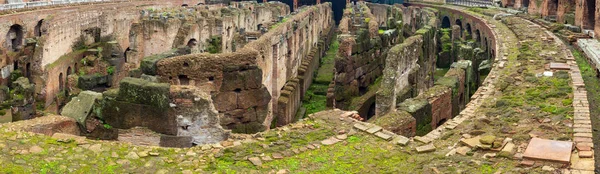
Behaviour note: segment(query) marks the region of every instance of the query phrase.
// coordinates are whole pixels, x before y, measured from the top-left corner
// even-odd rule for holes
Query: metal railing
[[[446,0],[446,3],[449,4],[465,6],[474,7],[485,7],[494,6],[494,1],[492,0]]]
[[[26,8],[30,8],[37,7],[54,5],[69,4],[80,3],[97,2],[101,2],[112,1],[110,0],[52,0],[50,1],[46,1],[26,2],[19,1],[17,2],[10,2],[10,0],[8,4],[0,4],[0,10],[19,9]]]

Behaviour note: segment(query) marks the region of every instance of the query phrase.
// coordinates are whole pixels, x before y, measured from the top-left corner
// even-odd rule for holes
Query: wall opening
[[[193,48],[197,46],[197,40],[194,38],[190,39],[187,43],[187,46],[191,48]]]
[[[123,57],[124,55],[124,60],[126,64],[128,61],[128,52],[132,50],[128,47],[125,51]]]
[[[471,26],[468,22],[466,25],[467,36],[466,34],[467,40],[468,40],[472,39],[472,35],[473,35],[472,31]]]
[[[26,77],[29,78],[31,78],[31,63],[27,63],[25,69],[26,73]]]
[[[10,51],[16,52],[20,50],[23,42],[23,29],[21,25],[16,24],[11,26],[8,33],[7,32],[6,42],[7,48],[9,48],[12,50]]]
[[[585,4],[584,8],[585,8],[584,12],[583,26],[584,29],[589,29],[593,30],[595,26],[595,22],[596,14],[595,16],[596,8],[595,0],[585,0]]]
[[[558,0],[549,0],[547,5],[548,15],[548,16],[552,16],[557,15],[558,4]]]
[[[13,64],[13,70],[15,71],[19,69],[18,61],[16,59]]]
[[[444,119],[441,119],[437,124],[437,126],[439,126],[446,122],[447,121],[444,117]]]
[[[451,27],[451,23],[448,17],[446,16],[445,16],[442,21],[442,26],[440,27],[445,28],[449,28]]]
[[[475,40],[477,44],[481,44],[481,37],[480,30],[476,30],[474,34]]]
[[[64,86],[63,73],[60,73],[59,76],[59,92],[64,90]]]
[[[191,80],[187,77],[189,76],[183,75],[179,75],[178,78],[181,86],[182,85],[189,85],[190,81]]]
[[[36,26],[35,25],[34,32],[36,37],[41,37],[42,35],[42,29],[43,19],[39,21],[38,22]]]
[[[455,25],[458,25],[460,28],[460,37],[463,37],[463,33],[464,31],[462,23],[463,22],[459,19],[458,18],[455,22]]]
[[[365,116],[365,118],[366,116],[365,121],[368,120],[374,116],[375,116],[376,112],[376,104],[374,101],[370,106],[368,112],[369,113]]]
[[[522,7],[528,8],[530,3],[530,0],[522,0]]]

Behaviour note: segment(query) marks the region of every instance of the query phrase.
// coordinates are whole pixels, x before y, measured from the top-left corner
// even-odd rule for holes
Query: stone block
[[[420,146],[416,148],[417,152],[422,153],[435,151],[436,147],[432,144],[426,144],[428,145]]]
[[[162,147],[168,147],[183,148],[187,148],[192,147],[192,143],[193,139],[191,136],[177,136],[165,135],[161,135],[159,145]]]
[[[101,98],[103,94],[97,92],[89,91],[83,91],[76,97],[72,98],[70,102],[65,105],[62,110],[61,115],[73,118],[85,129],[86,125],[85,123],[89,115],[91,115],[92,109],[97,100]]]

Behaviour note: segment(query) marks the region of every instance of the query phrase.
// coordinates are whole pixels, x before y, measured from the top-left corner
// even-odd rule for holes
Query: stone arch
[[[34,29],[34,33],[36,37],[41,37],[43,33],[42,31],[42,27],[44,20],[42,19],[43,20],[39,20]]]
[[[469,40],[473,38],[472,36],[473,36],[471,25],[472,24],[468,23],[466,25],[466,30],[468,35],[466,36],[467,38],[467,40]]]
[[[441,27],[444,28],[449,28],[451,27],[451,23],[449,17],[445,16],[444,16],[442,20],[442,22]]]
[[[463,29],[462,21],[460,19],[456,19],[455,24],[456,26],[457,24],[460,28],[460,36],[463,37],[464,27]]]
[[[198,43],[197,39],[193,38],[189,40],[186,45],[191,48],[193,48],[197,46],[197,41]]]
[[[23,42],[23,28],[21,25],[15,24],[11,26],[8,33],[7,32],[6,41],[6,47],[10,49],[11,51],[16,52],[20,50]]]
[[[128,61],[128,52],[131,51],[130,47],[126,48],[126,49],[124,53],[124,60],[126,64]]]
[[[59,80],[58,78],[59,82],[59,91],[63,91],[64,89],[64,84],[63,73],[60,73],[59,76]]]
[[[70,65],[67,69],[66,74],[67,74],[67,78],[71,73],[73,73],[71,66]]]

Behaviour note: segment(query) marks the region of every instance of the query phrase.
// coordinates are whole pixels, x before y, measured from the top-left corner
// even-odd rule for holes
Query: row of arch
[[[464,26],[461,19],[456,19],[453,24],[448,16],[444,16],[442,19],[441,24],[441,28],[451,28],[452,25],[458,25],[460,28],[460,38],[464,37],[465,30],[468,35],[466,36],[466,40],[474,39],[476,43],[482,45],[482,49],[483,49],[487,52],[489,52],[489,46],[487,37],[483,37],[484,39],[482,40],[482,35],[480,30],[476,28],[474,32],[470,23],[466,23]]]
[[[24,40],[24,35],[25,31],[23,26],[19,24],[13,24],[9,29],[6,35],[6,40],[5,47],[11,51],[16,52],[20,51],[22,49],[22,45]],[[44,22],[43,18],[42,20],[39,20],[34,28],[34,32],[33,32],[35,37],[41,37],[43,33],[43,31],[42,26]]]

